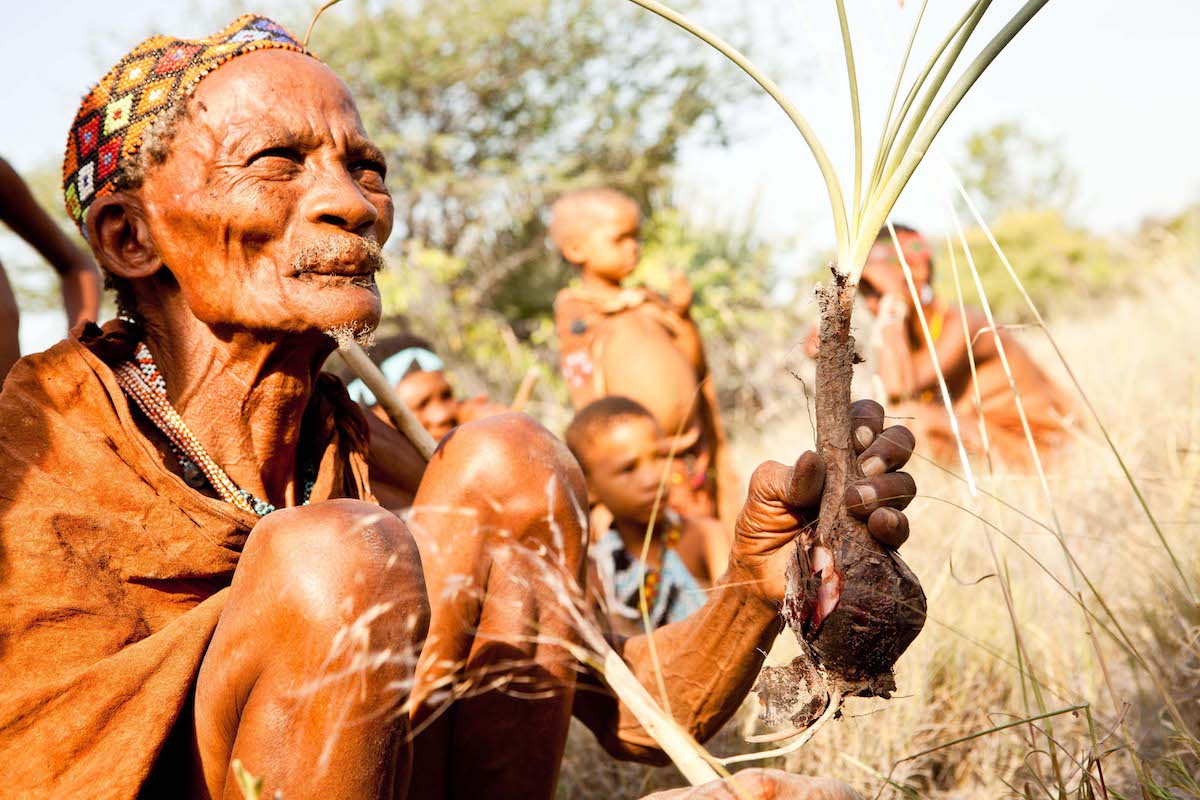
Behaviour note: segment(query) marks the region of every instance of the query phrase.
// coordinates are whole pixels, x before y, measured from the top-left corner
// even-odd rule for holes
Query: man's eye
[[[386,168],[381,162],[371,159],[354,162],[350,167],[350,171],[355,174],[366,172],[367,173],[375,173],[381,181],[386,177]]]
[[[265,149],[254,154],[247,164],[252,164],[263,159],[280,158],[299,164],[303,162],[303,156],[297,149],[286,147],[275,147]]]

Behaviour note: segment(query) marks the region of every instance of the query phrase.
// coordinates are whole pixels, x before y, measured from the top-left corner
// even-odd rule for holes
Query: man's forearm
[[[777,607],[755,596],[733,566],[713,587],[707,604],[685,620],[657,629],[651,635],[673,717],[699,740],[704,741],[715,733],[737,709],[757,678],[765,655],[782,629]],[[643,634],[625,641],[622,655],[642,684],[656,697],[660,694],[649,638]],[[652,746],[652,742],[627,712],[622,708],[619,735],[623,741]]]
[[[0,159],[0,217],[10,228],[39,252],[58,273],[65,274],[75,269],[94,270],[94,266],[86,254],[67,237],[44,209],[39,205],[24,181],[7,162]]]

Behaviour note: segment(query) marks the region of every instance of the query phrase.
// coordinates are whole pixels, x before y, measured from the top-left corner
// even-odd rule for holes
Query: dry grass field
[[[897,666],[898,694],[890,701],[850,701],[845,717],[829,724],[800,752],[767,763],[798,772],[842,778],[870,797],[983,798],[1200,797],[1196,780],[1200,717],[1200,609],[1200,565],[1195,546],[1200,532],[1200,354],[1195,326],[1200,300],[1200,260],[1176,249],[1164,263],[1148,264],[1140,291],[1098,309],[1092,317],[1051,321],[1051,330],[1148,502],[1163,537],[1157,534],[1095,423],[1087,418],[1069,456],[1047,468],[1046,488],[1033,475],[994,474],[977,464],[979,493],[973,498],[959,476],[917,457],[911,466],[922,494],[910,509],[914,533],[903,554],[924,583],[930,615],[924,631]],[[612,764],[581,727],[573,735],[559,794],[560,798],[624,798],[681,781],[673,770]],[[786,459],[812,444],[811,427],[802,417],[789,431],[734,432],[743,473],[764,458]],[[721,755],[753,749],[740,738],[755,729],[753,699],[709,747]],[[1069,381],[1040,329],[1017,332],[1065,387]],[[784,638],[768,663],[787,661],[796,645]]]

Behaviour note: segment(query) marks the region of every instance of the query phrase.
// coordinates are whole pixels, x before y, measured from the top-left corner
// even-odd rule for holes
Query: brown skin
[[[773,769],[750,768],[739,772],[731,780],[714,782],[700,786],[664,791],[648,796],[643,800],[743,800],[748,797],[757,800],[862,800],[862,796],[845,784],[838,781],[800,776]]]
[[[96,321],[99,312],[101,279],[95,261],[66,236],[50,216],[36,201],[29,188],[8,162],[0,157],[0,219],[41,254],[60,276],[63,302],[70,328],[83,321]],[[0,381],[20,356],[18,340],[19,313],[15,298],[6,276],[0,266]]]
[[[586,443],[580,458],[588,488],[590,504],[600,503],[612,513],[614,526],[624,542],[627,551],[640,557],[649,523],[654,512],[667,462],[670,443],[653,417],[628,416],[614,419]],[[691,573],[707,586],[724,572],[728,557],[730,538],[717,519],[683,518],[681,535],[675,549]],[[658,524],[648,563],[653,567],[661,565],[662,547],[660,539],[663,529]]]
[[[393,216],[378,152],[366,138],[347,90],[330,70],[309,57],[269,50],[238,57],[200,82],[168,158],[136,192],[118,192],[94,202],[87,219],[89,239],[107,270],[132,281],[140,312],[146,320],[146,341],[165,376],[171,400],[195,435],[236,484],[280,507],[298,504],[296,441],[318,371],[335,344],[324,332],[342,325],[375,325],[381,313],[369,245],[387,240]],[[419,650],[429,612],[413,538],[398,520],[367,504],[346,501],[283,511],[259,524],[250,535],[233,582],[232,593],[200,672],[194,716],[198,783],[194,797],[240,797],[228,765],[234,757],[265,778],[267,796],[280,789],[285,796],[391,797],[408,782],[407,718],[401,710],[378,724],[346,725],[342,718],[368,719],[358,680],[316,680],[344,662],[325,663],[343,627],[375,603],[391,604],[392,611],[370,626],[370,641],[404,652]],[[383,688],[413,671],[403,663],[386,665],[363,678],[378,705]],[[295,270],[296,257],[315,245],[332,248],[333,256]],[[386,695],[388,708],[403,709],[403,691]],[[161,437],[146,424],[146,435],[166,454]]]
[[[463,423],[506,412],[507,408],[489,401],[486,394],[460,402],[443,371],[424,371],[418,370],[405,375],[395,387],[398,396],[435,440],[439,441],[455,427]],[[386,413],[378,406],[374,406],[374,413],[386,422]]]
[[[561,609],[583,582],[586,496],[579,468],[559,441],[527,417],[510,413],[463,425],[447,436],[422,474],[402,444],[377,472],[379,482],[416,495],[409,528],[373,505],[341,500],[298,509],[295,443],[317,373],[333,346],[326,329],[375,325],[380,313],[371,246],[387,240],[393,214],[377,151],[365,137],[349,93],[328,67],[296,53],[264,51],[236,58],[200,83],[169,157],[138,189],[95,200],[87,219],[89,239],[106,268],[132,282],[150,348],[166,377],[168,393],[186,423],[237,484],[283,508],[250,533],[223,615],[201,668],[192,718],[197,777],[192,797],[239,797],[229,766],[235,757],[265,781],[265,796],[526,798],[551,797],[571,712],[577,713],[615,754],[653,760],[662,756],[625,709],[591,680],[582,678],[557,642],[580,639]],[[771,461],[756,471],[725,574],[695,617],[655,632],[657,653],[676,715],[699,738],[708,738],[738,708],[779,628],[778,611],[792,541],[811,520],[824,481],[820,459],[807,453],[793,469]],[[354,662],[343,650],[347,628],[375,608],[383,611],[367,628],[366,651],[389,659]],[[617,643],[635,673],[648,683],[653,668],[644,636]],[[145,434],[171,464],[162,438],[147,425]],[[325,248],[321,259],[295,260],[315,246]],[[419,652],[411,698],[404,690]],[[573,691],[580,679],[596,691]]]

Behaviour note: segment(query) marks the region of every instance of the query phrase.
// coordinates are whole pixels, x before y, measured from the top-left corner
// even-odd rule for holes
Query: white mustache
[[[382,248],[376,241],[360,237],[340,236],[331,236],[306,244],[292,257],[291,268],[295,274],[307,272],[331,274],[336,274],[347,265],[354,265],[358,273],[373,274],[381,271],[387,266],[382,256]]]

